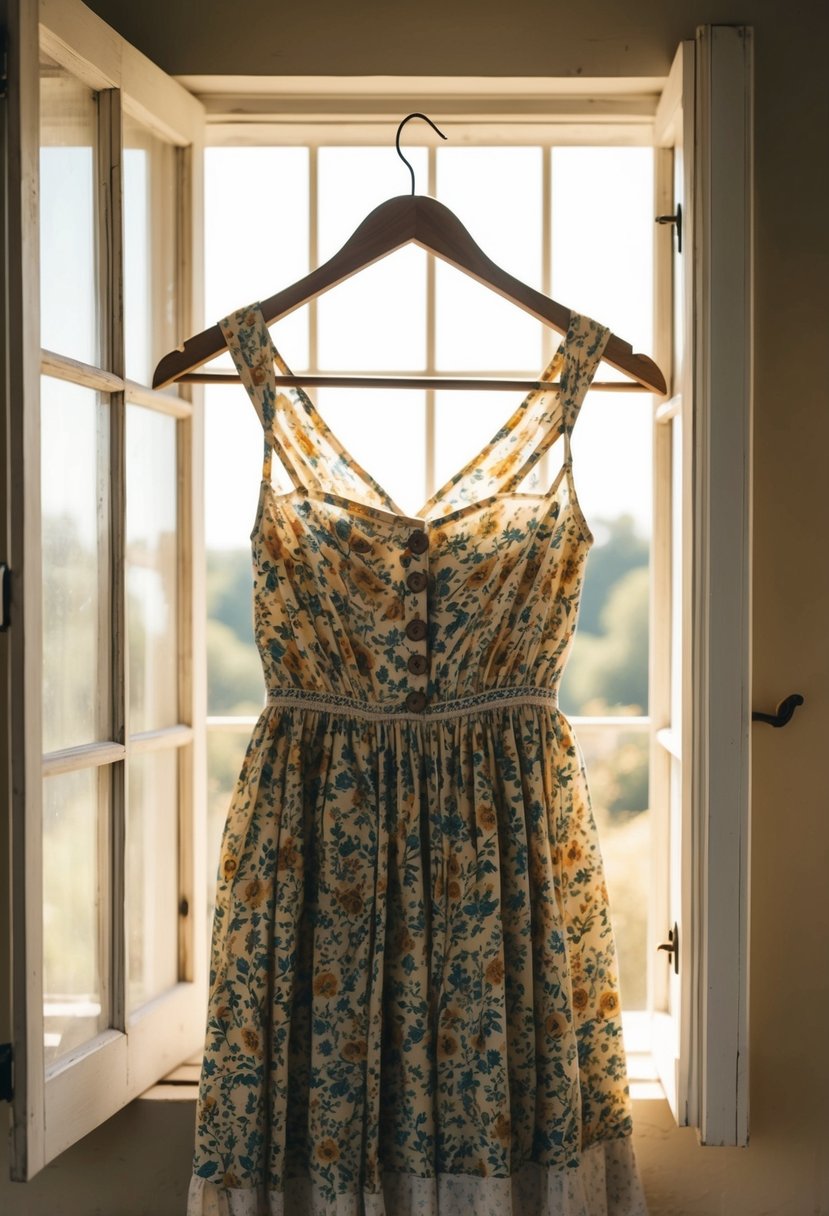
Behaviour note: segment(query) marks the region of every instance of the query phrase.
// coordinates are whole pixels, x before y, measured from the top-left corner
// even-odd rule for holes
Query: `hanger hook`
[[[398,127],[396,137],[396,150],[401,159],[409,169],[411,176],[412,186],[411,193],[414,197],[415,191],[415,174],[412,166],[400,149],[400,135],[405,124],[413,118],[420,118],[426,121],[441,138],[445,140],[447,137],[424,113],[416,112],[409,115],[401,121]]]

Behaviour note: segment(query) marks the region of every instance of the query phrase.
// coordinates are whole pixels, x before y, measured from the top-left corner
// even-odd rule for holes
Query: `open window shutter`
[[[679,48],[657,115],[657,208],[659,214],[682,215],[682,252],[674,239],[672,273],[658,284],[658,305],[666,319],[662,328],[663,351],[674,350],[671,398],[655,410],[655,594],[672,609],[656,622],[652,670],[656,735],[652,776],[655,804],[663,807],[661,845],[670,862],[657,889],[659,943],[678,947],[656,966],[653,998],[655,1041],[662,1080],[678,1123],[698,1127],[702,1144],[745,1145],[748,1134],[747,1066],[748,864],[750,749],[751,101],[751,35],[745,27],[710,26]]]
[[[149,389],[150,371],[136,370],[156,345],[181,339],[202,325],[201,226],[203,111],[199,103],[77,0],[9,0],[8,19],[6,338],[10,488],[0,508],[10,541],[11,625],[5,637],[10,712],[12,1025],[7,1029],[13,1055],[11,1174],[23,1182],[201,1046],[206,993],[203,854],[205,697],[202,553],[202,413],[191,393],[161,395]],[[48,634],[63,612],[44,606],[52,570],[45,544],[94,604],[86,633],[96,668],[88,696],[90,725],[66,714],[65,743],[49,723],[66,690],[51,656],[58,652],[69,678],[88,668]],[[81,560],[76,569],[55,540],[60,513],[48,484],[65,476],[67,486],[79,482],[90,534],[72,533]],[[71,325],[85,308],[87,286],[93,301],[90,354],[48,347],[44,316]],[[80,256],[71,225],[72,183],[81,178],[89,218],[86,286],[54,269]],[[86,426],[89,466],[75,466],[54,435],[76,436]],[[58,238],[51,245],[40,220],[49,182]],[[89,988],[85,964],[64,966],[76,946],[95,960]],[[76,623],[71,602],[65,611],[70,644]],[[76,137],[81,103],[90,135]],[[161,279],[176,286],[161,297],[155,289]],[[127,264],[124,247],[146,253]]]

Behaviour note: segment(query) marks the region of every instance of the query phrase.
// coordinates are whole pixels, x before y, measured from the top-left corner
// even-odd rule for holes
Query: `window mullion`
[[[125,557],[126,499],[126,408],[123,390],[109,395],[109,595],[100,597],[108,604],[111,630],[102,630],[103,645],[109,645],[111,704],[107,736],[125,747],[124,758],[112,765],[108,794],[109,818],[108,843],[110,916],[101,919],[109,923],[111,939],[101,957],[109,960],[109,975],[101,978],[109,990],[109,1025],[118,1030],[126,1030],[126,982],[125,881],[127,772],[129,761],[128,694],[128,666],[126,660],[126,580]],[[109,89],[99,93],[99,182],[101,278],[102,357],[105,368],[123,379],[125,371],[123,308],[123,224],[122,173],[123,144],[120,89]]]
[[[318,146],[315,144],[308,147],[308,171],[309,175],[308,190],[309,214],[308,239],[308,265],[309,271],[318,265],[319,243],[319,201]],[[318,319],[317,296],[310,300],[308,307],[308,357],[309,373],[317,374],[319,369],[318,354]]]
[[[435,490],[436,422],[436,390],[429,389],[424,392],[424,434],[425,456],[424,464],[425,486],[424,499],[429,499]],[[426,376],[437,375],[436,366],[436,272],[434,255],[426,255]],[[437,149],[431,145],[427,147],[427,191],[434,199],[437,195]]]

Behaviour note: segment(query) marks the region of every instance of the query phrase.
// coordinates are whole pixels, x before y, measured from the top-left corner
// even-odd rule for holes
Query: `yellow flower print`
[[[241,1037],[244,1044],[251,1053],[258,1053],[260,1046],[260,1039],[258,1033],[251,1028],[245,1027],[241,1033]]]
[[[374,572],[364,565],[354,565],[349,571],[353,582],[357,588],[367,595],[374,596],[382,593],[385,589],[385,584]]]
[[[614,991],[606,991],[602,993],[599,1002],[599,1010],[603,1016],[612,1016],[618,1012],[619,1008],[619,999],[618,994]]]
[[[338,1145],[334,1139],[328,1137],[320,1142],[317,1148],[317,1155],[320,1161],[324,1163],[329,1163],[338,1160],[340,1154]]]
[[[341,889],[338,893],[338,898],[345,911],[350,915],[358,915],[363,911],[364,905],[362,894],[357,887]]]
[[[346,1060],[353,1061],[357,1061],[365,1059],[367,1054],[367,1044],[365,1039],[348,1040],[343,1046],[342,1054]]]
[[[252,879],[246,886],[244,890],[244,900],[247,905],[251,907],[258,907],[262,902],[265,896],[265,886],[261,879],[257,876]]]
[[[451,877],[457,877],[461,871],[461,866],[456,854],[452,853],[450,856],[447,865],[447,871]]]
[[[486,1177],[488,1174],[488,1168],[487,1163],[483,1157],[478,1157],[478,1163],[477,1168],[479,1176]]]
[[[457,900],[460,898],[462,891],[460,884],[455,880],[450,880],[447,887],[447,893],[450,900]]]
[[[503,959],[499,956],[497,956],[490,961],[485,970],[485,976],[488,982],[493,985],[498,985],[502,983],[505,975],[505,969]]]
[[[305,428],[298,428],[294,435],[295,441],[303,454],[309,457],[314,457],[317,453],[317,449],[308,432]]]
[[[278,869],[284,869],[294,871],[302,869],[302,855],[297,851],[296,842],[293,837],[289,836],[280,843],[278,854]]]
[[[553,1012],[546,1017],[545,1022],[545,1029],[549,1035],[555,1039],[561,1038],[564,1034],[567,1028],[567,1020],[561,1013]]]
[[[497,825],[497,817],[493,808],[488,805],[482,805],[478,810],[478,821],[483,829],[487,831],[493,830]]]
[[[587,990],[581,986],[574,989],[572,996],[572,1003],[575,1010],[582,1011],[587,1008],[589,998]]]
[[[575,579],[579,570],[579,563],[572,558],[568,558],[563,564],[561,574],[561,582],[563,586],[569,586]]]
[[[443,1018],[450,1026],[458,1023],[463,1017],[462,1011],[456,1006],[450,1005],[445,1008],[443,1012]]]
[[[251,378],[254,384],[261,385],[265,382],[267,374],[263,367],[258,365],[251,368]]]
[[[229,1170],[223,1174],[223,1186],[226,1188],[239,1188],[239,1181],[236,1175],[233,1171]]]
[[[397,620],[402,619],[405,614],[405,607],[402,598],[398,596],[395,596],[390,599],[385,609],[381,615],[382,619],[393,620]]]
[[[498,1116],[494,1124],[495,1135],[502,1144],[506,1146],[510,1144],[511,1140],[511,1121],[510,1117],[502,1112]]]
[[[336,975],[330,971],[325,971],[319,973],[315,978],[313,984],[313,990],[315,995],[326,997],[332,997],[337,994],[339,987]]]
[[[580,845],[577,841],[571,841],[567,846],[564,853],[564,859],[565,865],[575,865],[583,858],[583,852]]]
[[[478,590],[484,586],[489,579],[493,571],[495,564],[495,560],[493,556],[481,562],[474,567],[466,579],[466,585],[469,590]]]

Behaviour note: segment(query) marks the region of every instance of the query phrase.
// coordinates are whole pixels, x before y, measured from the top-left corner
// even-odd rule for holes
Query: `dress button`
[[[426,656],[419,654],[414,654],[409,657],[407,664],[408,669],[411,673],[420,675],[425,673],[428,665]]]
[[[406,580],[407,585],[413,592],[420,592],[427,586],[427,576],[424,571],[416,570],[409,573]]]
[[[417,690],[412,690],[407,694],[405,703],[408,709],[414,712],[420,712],[425,708],[427,700],[425,692]]]
[[[407,623],[405,630],[407,637],[415,641],[421,640],[426,637],[427,629],[426,622],[420,618],[414,618]]]
[[[409,536],[407,543],[408,548],[414,553],[419,554],[425,552],[429,544],[429,540],[426,532],[421,529],[414,529]]]

